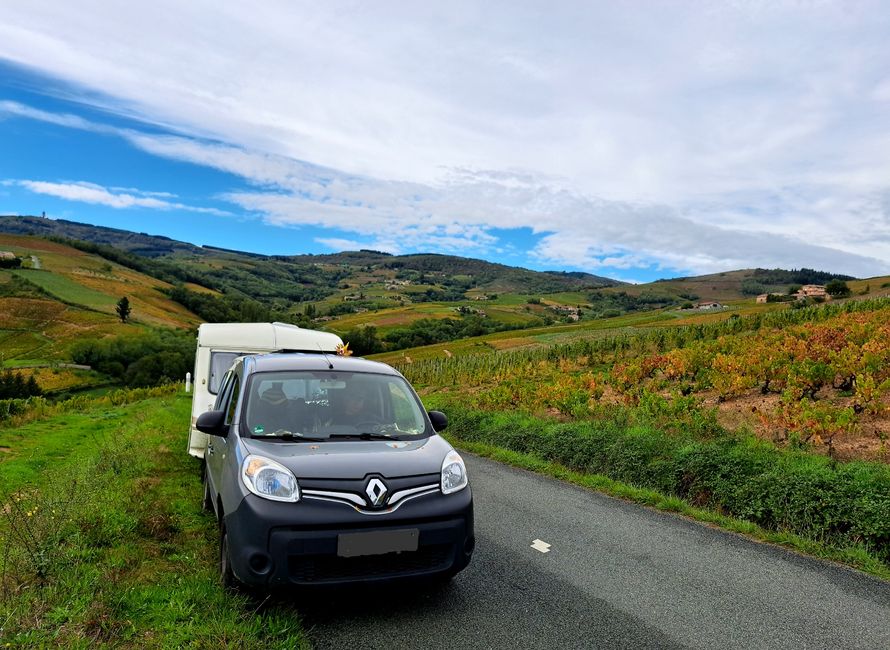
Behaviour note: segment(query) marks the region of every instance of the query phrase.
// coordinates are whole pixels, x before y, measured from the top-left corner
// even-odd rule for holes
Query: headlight
[[[466,467],[461,457],[457,452],[452,450],[444,459],[441,472],[441,489],[444,495],[456,492],[464,488],[468,485],[468,481]]]
[[[296,502],[300,500],[300,490],[295,476],[290,470],[275,461],[259,456],[249,455],[243,460],[241,475],[244,484],[250,492],[264,498],[277,501]]]

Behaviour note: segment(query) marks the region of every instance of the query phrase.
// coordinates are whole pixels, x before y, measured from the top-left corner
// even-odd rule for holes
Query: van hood
[[[241,439],[247,454],[255,454],[277,461],[292,471],[297,478],[316,479],[361,479],[372,473],[391,478],[439,473],[445,457],[452,449],[451,445],[437,434],[426,438],[409,441],[383,440],[357,441],[351,440],[286,442],[257,439]]]

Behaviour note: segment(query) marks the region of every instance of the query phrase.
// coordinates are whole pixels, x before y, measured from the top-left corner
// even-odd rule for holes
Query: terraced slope
[[[101,383],[106,380],[91,372],[57,365],[68,360],[67,350],[74,341],[112,335],[131,334],[159,326],[182,329],[195,327],[201,320],[180,305],[168,299],[162,291],[168,284],[106,260],[57,243],[34,237],[0,234],[0,251],[10,251],[24,260],[24,268],[0,270],[0,366],[28,369],[26,374],[33,374],[44,390],[55,390]],[[123,295],[129,299],[132,310],[130,323],[122,324],[115,313],[116,303]]]

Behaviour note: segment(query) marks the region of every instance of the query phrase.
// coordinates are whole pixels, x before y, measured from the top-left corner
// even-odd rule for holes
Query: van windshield
[[[284,371],[257,373],[251,376],[245,412],[246,428],[253,437],[293,438],[297,439],[374,438],[412,439],[429,435],[422,407],[409,385],[400,376],[332,371]]]

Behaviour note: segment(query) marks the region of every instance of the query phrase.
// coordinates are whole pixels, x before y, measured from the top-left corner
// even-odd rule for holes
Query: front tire
[[[240,590],[243,586],[234,574],[231,567],[227,532],[224,526],[220,526],[219,563],[220,580],[224,588],[232,590]]]

